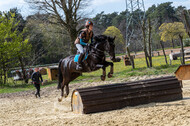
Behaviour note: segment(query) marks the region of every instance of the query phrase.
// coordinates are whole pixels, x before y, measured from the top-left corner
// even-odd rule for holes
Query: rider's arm
[[[83,39],[80,39],[80,44],[86,46],[88,44],[84,42],[83,43]]]

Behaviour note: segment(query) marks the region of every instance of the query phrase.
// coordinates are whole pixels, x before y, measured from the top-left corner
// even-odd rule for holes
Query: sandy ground
[[[42,99],[37,99],[33,96],[34,91],[29,91],[20,93],[6,94],[0,95],[0,126],[13,126],[11,125],[20,126],[28,126],[32,125],[39,126],[50,126],[54,125],[57,126],[61,125],[63,126],[67,125],[82,126],[95,126],[99,125],[104,126],[112,125],[117,126],[170,126],[190,126],[190,81],[183,82],[183,100],[161,103],[152,103],[144,105],[133,107],[127,107],[123,109],[119,110],[105,112],[93,114],[85,115],[79,114],[75,114],[71,112],[70,103],[72,90],[76,88],[83,87],[99,85],[99,83],[82,83],[70,85],[70,93],[69,97],[65,99],[60,104],[57,100],[60,94],[60,91],[56,90],[56,87],[49,87],[42,89]],[[149,77],[145,77],[147,76],[138,78],[139,79],[155,78],[153,76]],[[101,82],[101,84],[107,84],[115,82],[104,81],[106,82]],[[136,78],[131,78],[131,81],[138,79]],[[124,81],[123,79],[119,82]]]

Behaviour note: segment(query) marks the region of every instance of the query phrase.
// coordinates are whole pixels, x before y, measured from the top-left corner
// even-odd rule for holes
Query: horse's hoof
[[[60,98],[58,98],[58,102],[61,102],[63,100]]]
[[[109,71],[108,75],[108,79],[109,78],[113,77],[113,73],[112,75]]]
[[[67,98],[68,96],[69,95],[64,95],[64,98]]]
[[[104,81],[105,80],[105,76],[101,75],[101,80]]]

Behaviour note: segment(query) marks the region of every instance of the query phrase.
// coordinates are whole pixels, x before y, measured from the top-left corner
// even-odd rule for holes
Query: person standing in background
[[[32,82],[34,85],[36,89],[36,92],[35,95],[37,99],[37,95],[40,99],[40,84],[41,82],[43,86],[43,80],[41,75],[39,71],[39,70],[38,66],[36,69],[35,67],[35,70],[32,75],[31,77],[32,81]]]

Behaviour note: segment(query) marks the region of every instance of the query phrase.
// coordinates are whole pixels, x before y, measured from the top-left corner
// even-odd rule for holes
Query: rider
[[[75,41],[76,46],[80,53],[80,57],[79,55],[78,61],[76,66],[76,70],[82,70],[82,66],[81,63],[85,53],[84,54],[84,49],[83,49],[84,47],[89,45],[89,43],[88,43],[91,38],[91,43],[93,43],[93,30],[92,32],[93,28],[93,24],[92,21],[88,21],[90,20],[86,21],[85,26],[86,28],[81,30],[79,33],[78,37],[77,38]]]

